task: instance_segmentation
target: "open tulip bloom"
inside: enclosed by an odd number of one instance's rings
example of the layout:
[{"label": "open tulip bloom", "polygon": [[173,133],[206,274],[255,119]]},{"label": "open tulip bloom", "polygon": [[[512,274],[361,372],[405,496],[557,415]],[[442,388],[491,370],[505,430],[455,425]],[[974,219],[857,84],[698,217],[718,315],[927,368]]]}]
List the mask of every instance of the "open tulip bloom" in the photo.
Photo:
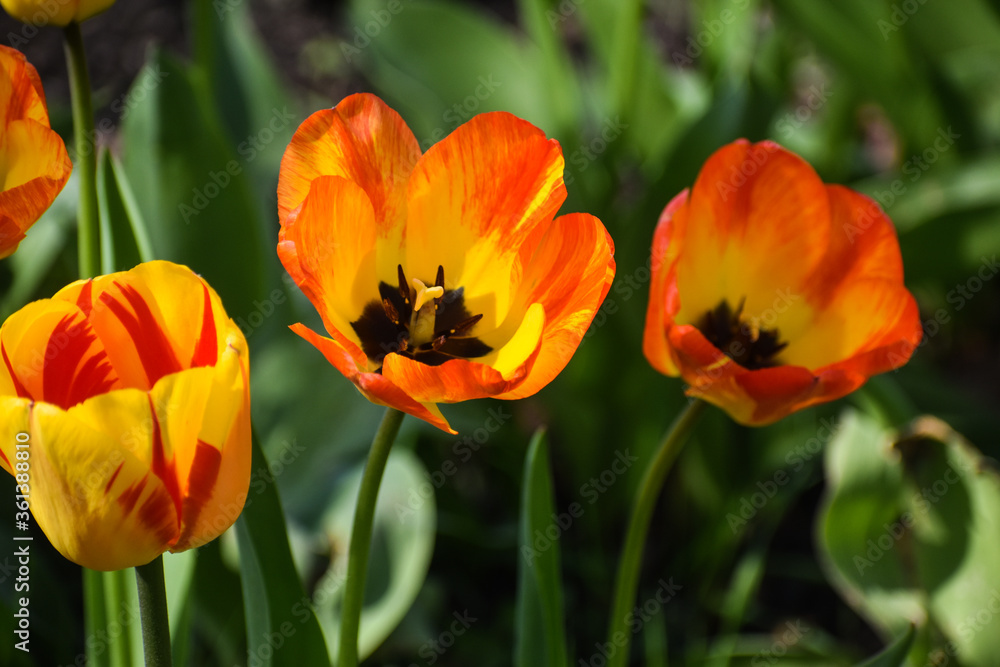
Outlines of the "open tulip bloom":
[{"label": "open tulip bloom", "polygon": [[72,166],[62,139],[50,127],[45,97],[38,74],[19,51],[0,45],[0,259],[14,252],[28,229],[52,203],[66,183],[72,171]]},{"label": "open tulip bloom", "polygon": [[741,140],[720,149],[706,162],[692,190],[680,193],[666,206],[656,230],[652,250],[652,278],[644,341],[646,359],[661,373],[682,376],[689,386],[687,393],[721,407],[738,422],[749,425],[769,424],[799,409],[839,398],[859,388],[869,377],[904,365],[922,336],[916,302],[904,286],[901,255],[893,224],[872,200],[840,185],[825,185],[805,161],[770,141],[753,144]]},{"label": "open tulip bloom", "polygon": [[581,212],[553,218],[566,196],[562,175],[564,162],[559,144],[525,121],[501,112],[478,115],[422,155],[415,137],[397,113],[371,94],[349,96],[333,109],[316,112],[298,128],[282,161],[278,192],[281,227],[278,252],[286,270],[318,309],[330,338],[297,324],[292,329],[319,349],[370,400],[411,414],[447,431],[451,429],[436,405],[484,397],[514,399],[532,395],[551,381],[567,364],[608,291],[615,269],[612,242],[600,220]]},{"label": "open tulip bloom", "polygon": [[0,331],[0,465],[24,485],[33,517],[52,543],[66,558],[97,571],[144,565],[166,551],[181,551],[202,545],[224,532],[239,516],[249,483],[250,449],[248,358],[245,338],[225,312],[218,296],[202,279],[183,266],[157,261],[123,272],[71,284],[50,298],[29,304],[6,320]]},{"label": "open tulip bloom", "polygon": [[675,420],[644,473],[629,522],[617,578],[608,640],[625,647],[609,660],[609,667],[624,667],[628,654],[628,612],[635,600],[642,552],[656,498],[673,462],[706,402],[718,406],[743,425],[765,425],[803,408],[839,398],[859,388],[870,376],[904,365],[919,342],[922,334],[916,302],[904,286],[901,255],[893,224],[873,201],[842,186],[825,185],[806,162],[772,142],[750,143],[741,139],[716,151],[704,165],[691,191],[684,190],[665,207],[655,232],[651,258],[651,286],[644,337],[644,354],[655,369],[688,382],[687,395],[697,399]]}]

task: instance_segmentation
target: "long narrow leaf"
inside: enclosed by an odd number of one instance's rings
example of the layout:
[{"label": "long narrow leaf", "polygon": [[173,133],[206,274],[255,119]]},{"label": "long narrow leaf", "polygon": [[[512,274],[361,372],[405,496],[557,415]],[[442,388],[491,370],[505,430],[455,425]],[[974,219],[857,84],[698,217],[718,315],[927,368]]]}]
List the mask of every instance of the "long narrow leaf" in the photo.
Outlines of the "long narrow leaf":
[{"label": "long narrow leaf", "polygon": [[558,538],[551,539],[552,527],[562,530],[554,508],[551,475],[548,463],[548,451],[544,431],[539,430],[534,436],[528,450],[524,469],[519,544],[519,580],[517,606],[517,635],[515,647],[515,665],[526,667],[544,664],[553,667],[565,666],[568,662],[566,644]]},{"label": "long narrow leaf", "polygon": [[[268,477],[252,487],[241,516],[236,524],[247,629],[249,664],[272,667],[327,664],[327,651],[323,635],[293,563],[283,512],[274,480]],[[257,438],[253,438],[253,470],[266,469],[267,464]]]}]

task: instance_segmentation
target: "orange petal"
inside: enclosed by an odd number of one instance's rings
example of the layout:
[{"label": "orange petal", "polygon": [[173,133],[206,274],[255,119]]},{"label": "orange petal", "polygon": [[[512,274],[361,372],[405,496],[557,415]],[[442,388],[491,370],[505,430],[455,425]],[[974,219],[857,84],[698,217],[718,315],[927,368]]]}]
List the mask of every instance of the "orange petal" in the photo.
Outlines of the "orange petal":
[{"label": "orange petal", "polygon": [[508,113],[497,112],[478,115],[428,150],[415,169],[409,183],[409,215],[406,232],[406,274],[426,280],[433,278],[439,265],[443,266],[448,283],[465,288],[465,300],[470,309],[483,314],[482,327],[488,331],[503,321],[512,301],[509,286],[519,278],[511,274],[514,257],[538,225],[549,224],[567,194],[562,179],[564,162],[558,141],[546,139],[543,131]]},{"label": "orange petal", "polygon": [[521,259],[524,275],[521,285],[517,287],[518,298],[525,304],[539,303],[545,308],[544,329],[538,352],[525,380],[497,398],[516,399],[532,395],[552,381],[564,368],[579,346],[608,291],[615,276],[614,243],[599,219],[586,214],[569,214],[555,219],[551,225],[535,234],[522,248]]},{"label": "orange petal", "polygon": [[283,223],[288,214],[305,200],[312,181],[320,176],[339,176],[356,183],[365,191],[373,207],[380,234],[384,235],[401,224],[405,217],[405,185],[420,156],[420,148],[414,136],[400,116],[375,95],[361,93],[349,96],[332,109],[316,112],[304,121],[296,131],[283,157],[279,173],[278,200],[279,221]]},{"label": "orange petal", "polygon": [[680,371],[673,360],[668,338],[669,332],[680,306],[677,291],[676,264],[680,243],[674,243],[675,216],[685,212],[689,191],[685,189],[671,200],[662,213],[655,231],[651,253],[650,270],[651,274],[650,293],[644,330],[643,351],[650,364],[661,373],[676,376]]},{"label": "orange petal", "polygon": [[0,259],[13,253],[29,228],[53,202],[68,180],[72,167],[62,140],[54,131],[32,120],[23,120],[9,124],[0,140],[0,151],[3,155],[0,159]]},{"label": "orange petal", "polygon": [[384,359],[382,373],[388,380],[409,396],[421,403],[450,403],[499,395],[517,385],[523,377],[523,371],[506,380],[499,372],[483,364],[461,359],[450,360],[438,366],[433,366],[396,354],[389,354]]},{"label": "orange petal", "polygon": [[36,69],[29,63],[23,53],[13,48],[0,45],[0,125],[6,126],[8,122],[25,119],[34,120],[47,127],[50,125],[42,83]]},{"label": "orange petal", "polygon": [[[674,238],[680,245],[677,266],[677,281],[681,297],[677,322],[692,323],[725,299],[735,307],[745,296],[745,313],[756,315],[767,310],[777,295],[789,290],[797,294],[823,258],[829,234],[830,214],[825,187],[810,166],[799,157],[770,142],[754,144],[741,140],[724,147],[711,156],[700,173],[691,194],[686,215],[678,217]],[[779,321],[778,326],[784,331],[788,326]]]},{"label": "orange petal", "polygon": [[[289,273],[313,304],[322,317],[327,330],[347,347],[358,364],[364,367],[366,361],[351,323],[360,317],[366,304],[380,299],[378,290],[379,278],[376,266],[376,246],[377,228],[371,203],[363,190],[357,184],[340,177],[322,176],[313,180],[306,201],[286,218],[279,237],[278,255]],[[389,258],[391,275],[395,277],[399,256]]]},{"label": "orange petal", "polygon": [[[350,354],[336,341],[319,335],[301,324],[294,324],[290,329],[312,344],[326,357],[328,361],[353,383],[366,398],[374,403],[392,407],[425,421],[440,429],[453,434],[458,434],[449,425],[435,404],[423,404],[408,394],[382,374],[359,371]],[[387,360],[398,355],[387,355]]]}]

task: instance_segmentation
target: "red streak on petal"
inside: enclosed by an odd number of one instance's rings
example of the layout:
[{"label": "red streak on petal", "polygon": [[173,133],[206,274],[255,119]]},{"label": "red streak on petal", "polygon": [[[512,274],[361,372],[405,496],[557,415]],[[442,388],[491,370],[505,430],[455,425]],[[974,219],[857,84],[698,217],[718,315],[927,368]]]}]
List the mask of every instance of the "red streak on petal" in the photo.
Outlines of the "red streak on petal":
[{"label": "red streak on petal", "polygon": [[188,541],[190,535],[205,504],[211,499],[221,466],[222,453],[219,449],[199,440],[191,469],[191,473],[188,482],[188,493],[184,500],[182,524],[182,533],[178,540],[179,545]]},{"label": "red streak on petal", "polygon": [[125,462],[120,463],[111,477],[108,482],[105,489],[105,496],[109,493],[114,482],[121,470]]},{"label": "red streak on petal", "polygon": [[155,534],[159,543],[166,549],[175,543],[177,534],[177,516],[172,513],[172,508],[170,502],[164,502],[162,494],[152,494],[143,504],[138,513],[138,519]]},{"label": "red streak on petal", "polygon": [[92,307],[92,286],[93,280],[89,279],[84,285],[78,297],[76,305],[77,305],[88,319],[90,318]]},{"label": "red streak on petal", "polygon": [[0,450],[0,456],[7,465],[8,469],[13,470],[13,468],[11,465],[9,460],[3,452],[4,451]]},{"label": "red streak on petal", "polygon": [[148,474],[139,481],[135,483],[121,493],[117,500],[122,509],[124,514],[128,515],[133,510],[135,505],[142,493],[145,487],[148,478]]},{"label": "red streak on petal", "polygon": [[81,319],[74,322],[71,314],[61,319],[52,332],[46,345],[43,381],[43,400],[67,409],[93,396],[108,392],[117,381],[112,367],[103,348],[98,347],[96,351],[91,351],[94,344],[100,345],[95,333]]},{"label": "red streak on petal", "polygon": [[135,345],[151,388],[160,378],[183,369],[177,358],[173,349],[148,305],[134,287],[114,282],[131,307],[131,311],[107,291],[101,294],[100,299],[113,313],[126,329]]},{"label": "red streak on petal", "polygon": [[0,341],[0,353],[2,357],[13,384],[18,397],[27,398],[34,400],[28,391],[24,387],[17,376],[14,372],[5,348]]},{"label": "red streak on petal", "polygon": [[176,517],[180,520],[182,509],[182,500],[177,478],[175,460],[166,461],[161,429],[152,399],[150,396],[149,401],[153,425],[152,452],[151,470],[163,483],[172,500],[176,510]]},{"label": "red streak on petal", "polygon": [[203,285],[204,295],[203,322],[199,339],[196,344],[190,367],[200,367],[213,366],[217,363],[218,353],[218,340],[208,287]]}]

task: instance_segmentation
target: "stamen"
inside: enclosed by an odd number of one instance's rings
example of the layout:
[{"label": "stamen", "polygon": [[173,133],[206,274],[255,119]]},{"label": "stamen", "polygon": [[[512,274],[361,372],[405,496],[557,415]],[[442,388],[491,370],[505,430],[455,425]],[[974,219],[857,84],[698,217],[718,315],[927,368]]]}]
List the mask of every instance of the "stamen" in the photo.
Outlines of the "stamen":
[{"label": "stamen", "polygon": [[405,304],[410,304],[410,294],[409,283],[407,282],[405,274],[401,265],[398,265],[398,283],[399,293]]},{"label": "stamen", "polygon": [[416,291],[414,306],[414,311],[419,312],[425,304],[433,299],[440,298],[444,295],[444,290],[442,286],[427,287],[420,279],[413,278],[412,283]]},{"label": "stamen", "polygon": [[[433,285],[429,286],[419,279],[408,280],[400,263],[397,267],[397,286],[380,281],[378,288],[381,299],[367,303],[360,318],[350,323],[361,341],[363,352],[376,364],[380,364],[386,355],[394,353],[433,366],[441,365],[451,359],[469,359],[481,357],[489,353],[492,348],[470,334],[475,325],[482,320],[483,314],[471,315],[464,305],[464,291],[462,287],[446,291],[443,266],[438,266]],[[443,303],[447,303],[447,309],[439,306]]]}]

